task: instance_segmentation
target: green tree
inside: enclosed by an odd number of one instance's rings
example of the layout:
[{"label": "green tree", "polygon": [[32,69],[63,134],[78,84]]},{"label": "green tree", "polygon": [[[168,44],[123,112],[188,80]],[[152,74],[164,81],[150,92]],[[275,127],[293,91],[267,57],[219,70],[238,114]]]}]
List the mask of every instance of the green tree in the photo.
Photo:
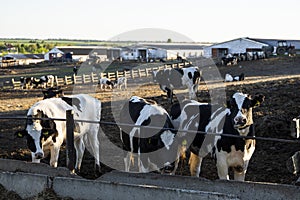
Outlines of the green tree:
[{"label": "green tree", "polygon": [[172,43],[172,39],[170,37],[167,41],[167,43]]}]

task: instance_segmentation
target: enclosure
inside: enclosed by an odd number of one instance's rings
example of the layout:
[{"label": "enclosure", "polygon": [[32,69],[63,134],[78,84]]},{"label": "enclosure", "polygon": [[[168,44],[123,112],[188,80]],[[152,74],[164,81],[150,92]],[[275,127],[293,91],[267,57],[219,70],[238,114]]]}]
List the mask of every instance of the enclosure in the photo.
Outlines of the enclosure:
[{"label": "enclosure", "polygon": [[[268,139],[257,139],[256,149],[249,165],[246,177],[246,181],[292,184],[297,180],[297,177],[288,171],[286,165],[286,160],[296,152],[300,150],[300,143],[278,141],[275,139],[283,139],[293,141],[297,141],[290,136],[291,131],[292,119],[298,116],[300,112],[299,95],[300,97],[300,58],[296,57],[279,57],[261,60],[242,62],[234,66],[227,66],[217,67],[222,77],[227,73],[237,75],[241,73],[245,73],[245,81],[225,83],[225,87],[226,95],[229,96],[236,91],[240,91],[254,95],[256,93],[261,93],[265,95],[265,101],[261,106],[253,111],[256,136]],[[115,117],[112,113],[113,106],[118,105],[113,102],[120,98],[128,97],[132,95],[137,95],[144,98],[154,100],[168,111],[171,105],[167,102],[166,94],[161,91],[158,85],[152,83],[150,78],[148,82],[136,87],[137,80],[129,80],[129,88],[125,91],[102,91],[95,85],[86,85],[77,86],[71,85],[63,86],[65,94],[87,92],[102,101],[102,121],[111,122],[115,122]],[[36,102],[43,99],[41,89],[24,90],[6,89],[1,89],[0,106],[1,117],[25,117],[28,109]],[[0,127],[1,139],[0,158],[12,159],[30,161],[32,156],[27,148],[25,140],[15,138],[14,134],[16,131],[24,128],[25,124],[24,120],[7,120],[1,120]],[[212,180],[217,179],[217,173],[214,159],[208,155],[204,160],[200,176]],[[118,127],[111,125],[101,125],[101,129],[110,141],[117,146],[121,146]],[[93,165],[94,161],[90,155],[86,153],[83,160],[81,176],[88,179],[95,179],[93,172]],[[6,78],[19,76],[24,73],[28,75],[37,72],[26,68],[9,69],[0,69],[1,76]],[[207,84],[203,81],[199,85],[198,101],[203,102],[210,102],[210,95]],[[181,175],[189,176],[189,172],[187,162],[181,162],[176,174]],[[66,166],[65,148],[62,148],[59,160],[59,166]],[[41,73],[47,73],[52,71],[56,66],[50,66],[42,69]],[[112,168],[103,164],[102,169],[103,173],[110,172]],[[60,66],[65,71],[72,70],[72,66]],[[49,163],[49,158],[45,158],[42,162]],[[121,157],[124,155],[116,155],[115,156]],[[276,140],[267,140],[271,138]]]}]

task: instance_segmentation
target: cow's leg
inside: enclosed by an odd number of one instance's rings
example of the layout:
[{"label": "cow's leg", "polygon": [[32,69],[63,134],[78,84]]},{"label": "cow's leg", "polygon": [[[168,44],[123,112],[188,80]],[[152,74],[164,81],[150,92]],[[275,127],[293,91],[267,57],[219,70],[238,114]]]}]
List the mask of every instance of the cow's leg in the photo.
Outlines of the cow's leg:
[{"label": "cow's leg", "polygon": [[199,177],[201,169],[201,165],[202,161],[203,158],[191,152],[189,161],[190,169],[191,176],[194,176]]},{"label": "cow's leg", "polygon": [[234,180],[240,181],[244,181],[246,173],[250,159],[252,156],[255,150],[255,144],[256,144],[255,140],[246,140],[245,146],[245,150],[241,157],[241,158],[244,162],[244,164],[237,168],[234,168]]},{"label": "cow's leg", "polygon": [[50,150],[51,152],[50,162],[50,166],[55,167],[57,167],[58,163],[59,153],[61,145],[60,143],[59,145],[57,141],[56,144],[55,142]]},{"label": "cow's leg", "polygon": [[167,88],[166,87],[167,93],[167,97],[170,103],[173,103],[173,91],[171,89]]},{"label": "cow's leg", "polygon": [[76,159],[75,170],[79,172],[81,167],[82,160],[85,148],[85,146],[83,142],[83,139],[81,138],[79,138],[74,141],[74,147],[76,151]]},{"label": "cow's leg", "polygon": [[131,152],[127,152],[127,154],[124,159],[125,171],[125,172],[129,172],[130,168],[131,157],[131,155],[132,157]]},{"label": "cow's leg", "polygon": [[99,141],[97,137],[97,133],[99,129],[98,125],[97,127],[96,125],[93,130],[94,132],[94,133],[86,135],[88,141],[91,148],[92,154],[95,160],[95,169],[96,175],[100,175],[99,173],[101,172],[100,159]]},{"label": "cow's leg", "polygon": [[229,153],[225,152],[222,152],[224,151],[218,152],[217,150],[216,154],[217,162],[217,167],[218,175],[220,179],[224,179],[229,180],[228,169],[229,167],[227,163],[227,154]]}]

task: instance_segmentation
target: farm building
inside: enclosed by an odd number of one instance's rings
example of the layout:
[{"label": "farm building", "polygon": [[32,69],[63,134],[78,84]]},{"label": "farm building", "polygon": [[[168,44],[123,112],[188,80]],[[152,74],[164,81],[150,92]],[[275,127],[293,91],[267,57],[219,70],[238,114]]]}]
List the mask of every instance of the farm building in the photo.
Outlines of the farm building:
[{"label": "farm building", "polygon": [[300,40],[293,40],[271,39],[264,39],[250,38],[247,37],[243,38],[239,38],[224,42],[211,45],[212,46],[204,47],[204,57],[222,57],[228,54],[242,53],[249,52],[259,52],[264,50],[264,48],[268,48],[272,49],[272,53],[276,55],[276,51],[278,44],[279,41],[286,41],[286,44],[295,46],[296,51],[299,52],[300,48]]},{"label": "farm building", "polygon": [[223,57],[224,55],[237,53],[241,53],[257,51],[262,51],[262,47],[264,46],[268,46],[268,44],[254,40],[247,38],[240,38],[216,44],[204,48],[204,57]]},{"label": "farm building", "polygon": [[11,66],[23,65],[36,64],[44,61],[44,55],[42,54],[7,54],[1,58],[0,66],[2,67]]},{"label": "farm building", "polygon": [[168,59],[168,55],[166,50],[165,49],[149,47],[147,46],[131,46],[129,47],[123,47],[122,49],[121,56],[122,60],[127,60],[144,61],[148,62],[152,60]]},{"label": "farm building", "polygon": [[185,58],[189,58],[203,56],[203,47],[206,46],[202,44],[190,43],[154,43],[148,42],[150,43],[138,43],[137,45],[128,47],[122,49],[122,53],[121,56],[123,60],[139,60],[146,61],[157,60],[161,59],[166,60],[176,59],[178,55],[179,56]]},{"label": "farm building", "polygon": [[52,49],[48,52],[45,55],[45,60],[50,61],[54,59],[62,58],[63,59],[76,61],[80,61],[82,62],[87,60],[91,55],[99,57],[101,61],[112,60],[113,60],[119,57],[121,53],[121,49],[119,48],[104,47],[96,46],[59,46]]},{"label": "farm building", "polygon": [[171,55],[176,56],[178,55],[183,57],[188,58],[203,56],[203,48],[211,44],[212,43],[140,43],[140,45],[144,45],[150,47],[165,49],[170,56],[171,58]]}]

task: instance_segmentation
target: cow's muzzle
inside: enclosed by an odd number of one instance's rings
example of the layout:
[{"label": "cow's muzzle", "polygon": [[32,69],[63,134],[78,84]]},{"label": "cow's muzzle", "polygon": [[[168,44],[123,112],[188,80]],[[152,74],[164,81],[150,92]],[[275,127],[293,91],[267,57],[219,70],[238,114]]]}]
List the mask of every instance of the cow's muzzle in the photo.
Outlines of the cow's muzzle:
[{"label": "cow's muzzle", "polygon": [[45,155],[41,152],[36,153],[34,155],[36,160],[37,159],[42,159],[44,156]]},{"label": "cow's muzzle", "polygon": [[173,174],[173,173],[175,169],[175,166],[172,162],[172,164],[165,165],[162,170],[161,169],[162,174]]},{"label": "cow's muzzle", "polygon": [[234,127],[236,128],[240,128],[246,125],[247,121],[247,119],[243,117],[237,117],[235,118],[234,119]]}]

